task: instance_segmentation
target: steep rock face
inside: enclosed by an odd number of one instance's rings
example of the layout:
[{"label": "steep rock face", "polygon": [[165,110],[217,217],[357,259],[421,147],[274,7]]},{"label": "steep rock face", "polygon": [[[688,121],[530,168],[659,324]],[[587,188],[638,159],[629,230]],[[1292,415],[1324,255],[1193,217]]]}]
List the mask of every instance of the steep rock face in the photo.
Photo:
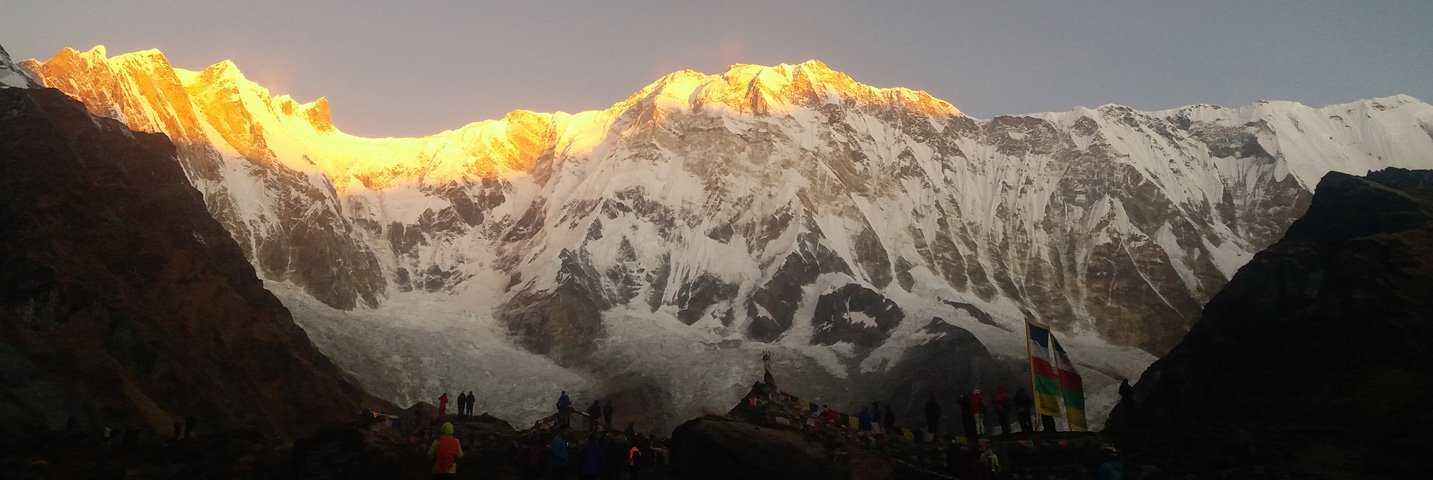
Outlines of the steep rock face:
[{"label": "steep rock face", "polygon": [[378,404],[345,381],[338,369],[313,346],[279,301],[265,289],[228,233],[208,213],[175,159],[176,147],[160,135],[133,132],[117,121],[91,116],[80,103],[53,89],[0,88],[0,217],[6,233],[0,241],[0,340],[0,377],[0,423],[17,429],[31,426],[60,427],[72,416],[88,429],[104,425],[146,425],[155,431],[169,432],[173,422],[189,414],[199,419],[199,432],[222,428],[252,430],[268,434],[295,435],[350,418],[365,404]]},{"label": "steep rock face", "polygon": [[[1132,434],[1158,430],[1163,438],[1177,437],[1180,431],[1237,430],[1284,445],[1290,458],[1262,461],[1274,463],[1290,461],[1334,478],[1339,471],[1358,471],[1375,476],[1426,471],[1427,460],[1412,453],[1425,450],[1421,436],[1433,420],[1426,406],[1433,401],[1433,357],[1426,347],[1433,335],[1433,227],[1433,172],[1387,169],[1361,178],[1333,172],[1321,181],[1308,212],[1291,226],[1283,239],[1254,257],[1207,306],[1200,321],[1170,354],[1151,365],[1136,386],[1133,397],[1121,402],[1111,417],[1110,430]],[[1223,445],[1234,442],[1228,435],[1211,443]]]},{"label": "steep rock face", "polygon": [[[119,67],[137,60],[95,51],[25,64],[44,81],[128,122],[183,137],[186,129],[148,118],[190,108],[215,162],[181,152],[181,159],[209,206],[290,308],[307,313],[298,320],[349,369],[386,397],[405,402],[431,397],[442,385],[503,379],[515,368],[552,374],[551,364],[589,380],[592,395],[635,383],[642,392],[684,389],[662,364],[709,366],[711,355],[768,350],[832,390],[858,377],[893,371],[932,339],[926,329],[935,317],[970,334],[997,359],[1019,362],[1026,353],[1019,325],[1029,317],[1066,332],[1092,391],[1109,398],[1117,377],[1130,376],[1178,341],[1214,292],[1256,251],[1272,243],[1308,204],[1313,183],[1325,173],[1433,163],[1433,106],[1404,95],[1316,109],[1281,101],[1234,109],[1203,105],[1145,113],[1117,106],[977,121],[921,91],[864,86],[816,61],[772,67],[739,64],[720,74],[673,72],[604,111],[544,114],[522,111],[422,138],[366,139],[345,135],[324,118],[326,101],[300,105],[247,80],[227,61],[197,72],[168,67],[186,97],[126,108],[140,78]],[[732,362],[694,398],[655,395],[690,416],[700,410],[699,398],[740,395],[751,374]],[[427,353],[404,359],[399,378],[369,347]],[[95,68],[62,68],[69,56],[92,57]],[[537,411],[498,411],[509,418],[535,418]],[[446,374],[453,363],[472,365],[471,373]],[[547,404],[550,399],[524,398],[507,403]],[[644,346],[640,351],[618,352],[613,345]]]}]

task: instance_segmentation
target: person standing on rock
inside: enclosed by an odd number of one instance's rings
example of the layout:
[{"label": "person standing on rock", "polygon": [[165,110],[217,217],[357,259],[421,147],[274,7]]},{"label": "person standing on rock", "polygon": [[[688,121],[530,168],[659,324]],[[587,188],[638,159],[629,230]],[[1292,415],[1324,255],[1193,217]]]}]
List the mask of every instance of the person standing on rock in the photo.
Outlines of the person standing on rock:
[{"label": "person standing on rock", "polygon": [[450,422],[444,422],[441,426],[441,435],[429,446],[428,457],[434,460],[433,473],[433,479],[447,479],[456,478],[457,462],[464,454],[459,441],[454,435],[454,425]]},{"label": "person standing on rock", "polygon": [[1020,428],[1022,432],[1034,432],[1031,417],[1031,412],[1033,408],[1033,399],[1024,388],[1018,388],[1013,399],[1013,405]]},{"label": "person standing on rock", "polygon": [[974,411],[971,407],[971,400],[969,396],[962,393],[957,397],[957,403],[961,410],[961,417],[963,432],[968,441],[974,441],[977,435],[975,423]]},{"label": "person standing on rock", "polygon": [[932,394],[925,406],[925,412],[927,423],[927,427],[926,431],[930,436],[933,441],[938,435],[939,422],[942,414],[942,410],[934,394]]},{"label": "person standing on rock", "polygon": [[1001,430],[1001,435],[1006,435],[1010,434],[1009,410],[1009,402],[1004,385],[999,385],[994,396],[991,401],[991,407],[997,417]]},{"label": "person standing on rock", "polygon": [[556,404],[557,412],[558,410],[557,425],[559,430],[570,427],[570,415],[573,410],[571,398],[565,390],[561,392]]},{"label": "person standing on rock", "polygon": [[882,411],[879,402],[873,402],[871,417],[872,432],[875,434],[880,435],[884,434],[884,425],[882,424],[883,418]]},{"label": "person standing on rock", "polygon": [[559,398],[556,404],[557,410],[560,412],[565,411],[571,409],[572,405],[572,400],[568,394],[565,390],[561,392]]},{"label": "person standing on rock", "polygon": [[608,430],[612,430],[612,422],[614,421],[613,414],[613,405],[611,399],[608,399],[605,404],[602,410],[602,413],[605,425]]},{"label": "person standing on rock", "polygon": [[1118,393],[1122,402],[1132,402],[1133,388],[1127,378],[1123,378],[1118,388]]},{"label": "person standing on rock", "polygon": [[443,393],[438,399],[439,403],[437,409],[437,420],[441,421],[446,418],[446,412],[449,401],[448,393]]},{"label": "person standing on rock", "polygon": [[881,427],[884,427],[892,436],[896,436],[897,433],[896,428],[896,414],[891,409],[891,404],[886,404],[886,416],[881,416]]},{"label": "person standing on rock", "polygon": [[596,431],[601,423],[602,417],[602,412],[599,400],[594,400],[587,410],[586,413],[589,418],[590,430],[594,432]]},{"label": "person standing on rock", "polygon": [[985,423],[985,413],[984,402],[981,390],[977,388],[974,391],[970,399],[970,406],[975,422],[975,431],[977,436],[982,436],[986,434]]}]

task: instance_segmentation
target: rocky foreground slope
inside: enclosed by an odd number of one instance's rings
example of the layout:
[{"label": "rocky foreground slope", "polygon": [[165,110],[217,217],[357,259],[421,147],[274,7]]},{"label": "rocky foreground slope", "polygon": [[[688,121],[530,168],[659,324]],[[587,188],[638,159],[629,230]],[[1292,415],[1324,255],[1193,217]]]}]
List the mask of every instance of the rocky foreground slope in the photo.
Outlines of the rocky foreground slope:
[{"label": "rocky foreground slope", "polygon": [[518,420],[538,418],[557,390],[615,398],[635,411],[673,412],[669,418],[639,418],[671,426],[706,409],[722,409],[746,390],[762,352],[769,351],[794,387],[849,406],[883,398],[915,416],[924,396],[1017,381],[1025,351],[1020,322],[1029,318],[1054,325],[1086,373],[1091,417],[1099,424],[1119,377],[1132,376],[1179,340],[1207,301],[1253,253],[1274,242],[1308,204],[1314,183],[1327,171],[1361,172],[1389,166],[1433,168],[1433,106],[1403,95],[1316,108],[1280,101],[1233,108],[1203,105],[1150,113],[1112,105],[1061,113],[974,119],[921,91],[866,86],[817,61],[771,67],[739,64],[722,73],[674,72],[604,110],[571,114],[520,112],[420,138],[367,139],[344,134],[331,123],[326,99],[302,104],[250,81],[229,61],[196,72],[174,67],[156,50],[112,56],[98,48],[23,64],[45,84],[80,98],[93,113],[174,139],[187,176],[257,270],[324,350],[371,391],[403,404],[442,392],[478,388],[495,413]]},{"label": "rocky foreground slope", "polygon": [[[23,432],[70,427],[96,437],[103,426],[171,435],[173,423],[189,415],[196,419],[196,433],[247,431],[269,438],[291,438],[355,416],[364,406],[382,403],[357,390],[311,343],[280,302],[267,291],[228,232],[212,218],[176,160],[175,146],[163,135],[133,132],[118,121],[91,115],[81,103],[54,89],[25,88],[27,83],[6,81],[0,88],[0,227],[0,374],[0,426],[8,440],[25,439]],[[0,49],[0,68],[9,66]]]},{"label": "rocky foreground slope", "polygon": [[1433,402],[1433,293],[1433,172],[1390,169],[1359,177],[1331,173],[1321,181],[1307,214],[1294,223],[1282,240],[1254,257],[1208,305],[1203,316],[1183,341],[1146,371],[1132,394],[1114,409],[1108,431],[1127,438],[1149,461],[1195,472],[1226,472],[1230,478],[1250,477],[1260,465],[1292,472],[1296,478],[1404,478],[1421,475],[1431,467],[1426,435],[1433,421],[1428,405]]}]

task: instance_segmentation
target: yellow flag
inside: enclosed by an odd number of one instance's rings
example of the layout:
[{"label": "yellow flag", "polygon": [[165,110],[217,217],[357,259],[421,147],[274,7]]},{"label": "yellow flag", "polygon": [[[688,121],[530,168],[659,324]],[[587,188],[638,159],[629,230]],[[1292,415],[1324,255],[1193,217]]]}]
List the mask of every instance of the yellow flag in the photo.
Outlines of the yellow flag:
[{"label": "yellow flag", "polygon": [[910,428],[906,427],[901,427],[902,434],[905,439],[909,441],[914,441],[914,433]]},{"label": "yellow flag", "polygon": [[859,418],[855,416],[848,416],[848,423],[851,429],[859,429]]}]

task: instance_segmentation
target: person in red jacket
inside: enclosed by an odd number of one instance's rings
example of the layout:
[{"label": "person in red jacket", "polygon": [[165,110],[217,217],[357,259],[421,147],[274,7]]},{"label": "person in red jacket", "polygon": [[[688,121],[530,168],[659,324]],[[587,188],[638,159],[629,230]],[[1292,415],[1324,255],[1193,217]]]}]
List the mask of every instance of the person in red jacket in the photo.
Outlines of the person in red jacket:
[{"label": "person in red jacket", "polygon": [[445,392],[438,398],[439,402],[437,415],[437,419],[441,421],[445,419],[446,415],[446,409],[449,401],[448,396]]},{"label": "person in red jacket", "polygon": [[428,452],[428,456],[435,461],[433,468],[433,478],[437,479],[448,478],[456,478],[457,460],[463,457],[464,453],[458,440],[453,435],[455,426],[450,422],[444,422],[441,427],[441,436],[432,443]]},{"label": "person in red jacket", "polygon": [[1001,385],[997,387],[995,395],[992,399],[991,404],[991,408],[997,416],[1001,429],[1001,434],[1010,434],[1009,410],[1008,401],[1005,386]]}]

